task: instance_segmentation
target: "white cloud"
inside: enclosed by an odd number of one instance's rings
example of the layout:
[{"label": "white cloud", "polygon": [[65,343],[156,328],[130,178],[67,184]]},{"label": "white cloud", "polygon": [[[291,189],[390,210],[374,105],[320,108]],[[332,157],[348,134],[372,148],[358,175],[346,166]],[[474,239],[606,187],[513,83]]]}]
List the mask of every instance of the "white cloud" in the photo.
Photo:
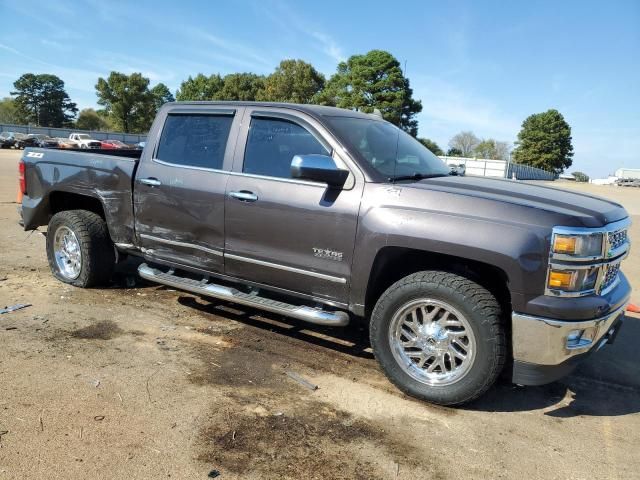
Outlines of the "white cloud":
[{"label": "white cloud", "polygon": [[312,32],[311,35],[319,41],[321,42],[322,51],[338,63],[346,60],[346,58],[341,47],[339,46],[333,38],[323,33],[317,32]]},{"label": "white cloud", "polygon": [[307,37],[313,42],[315,47],[336,62],[341,62],[346,59],[342,48],[338,43],[333,36],[329,34],[321,28],[314,22],[310,21],[295,11],[292,6],[283,0],[272,3],[269,3],[269,9],[259,4],[259,12],[268,18],[284,32],[294,31]]},{"label": "white cloud", "polygon": [[198,40],[202,40],[225,51],[225,55],[218,52],[209,52],[210,54],[219,56],[229,60],[233,60],[237,63],[243,63],[254,66],[257,64],[272,68],[274,64],[265,58],[264,53],[238,43],[196,28],[192,28],[188,30],[187,35]]},{"label": "white cloud", "polygon": [[415,75],[411,77],[415,98],[422,100],[423,112],[418,115],[420,136],[435,138],[444,148],[452,136],[463,130],[472,130],[478,137],[492,137],[502,141],[514,142],[520,126],[520,121],[504,111],[495,103],[435,77]]}]

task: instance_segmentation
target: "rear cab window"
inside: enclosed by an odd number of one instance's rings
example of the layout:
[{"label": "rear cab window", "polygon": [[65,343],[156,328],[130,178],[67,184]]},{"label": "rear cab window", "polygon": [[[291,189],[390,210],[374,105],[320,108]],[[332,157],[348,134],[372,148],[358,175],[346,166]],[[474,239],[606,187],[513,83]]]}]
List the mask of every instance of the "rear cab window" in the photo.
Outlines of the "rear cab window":
[{"label": "rear cab window", "polygon": [[223,165],[226,147],[234,116],[227,114],[192,113],[186,114],[171,114],[167,115],[154,159],[171,164],[176,165],[221,170]]},{"label": "rear cab window", "polygon": [[295,155],[315,154],[330,155],[330,153],[311,132],[299,124],[285,119],[275,118],[252,117],[244,154],[243,173],[281,178],[291,178],[291,162]]}]

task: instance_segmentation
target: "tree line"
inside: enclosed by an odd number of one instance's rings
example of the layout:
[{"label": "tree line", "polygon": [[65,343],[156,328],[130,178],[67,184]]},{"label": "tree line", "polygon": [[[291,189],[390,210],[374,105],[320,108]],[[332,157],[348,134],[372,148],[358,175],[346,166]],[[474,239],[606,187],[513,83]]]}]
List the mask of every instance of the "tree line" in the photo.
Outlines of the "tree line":
[{"label": "tree line", "polygon": [[[26,73],[14,83],[13,97],[0,100],[0,123],[28,124],[51,127],[72,127],[85,130],[112,130],[130,133],[147,133],[158,110],[164,103],[174,101],[222,100],[233,101],[262,101],[316,104],[357,110],[370,113],[378,109],[383,117],[415,137],[418,132],[417,114],[422,111],[422,102],[413,98],[413,91],[396,58],[387,51],[373,50],[365,54],[351,56],[348,60],[339,63],[334,74],[327,78],[309,63],[298,59],[283,59],[272,73],[266,76],[249,72],[207,75],[199,73],[182,81],[174,96],[163,82],[152,86],[150,80],[139,73],[126,74],[113,71],[107,78],[98,78],[95,86],[99,110],[86,108],[80,112],[65,90],[63,81],[55,75]],[[460,156],[507,160],[510,154],[513,161],[559,172],[572,165],[571,128],[557,110],[549,111],[529,116],[524,122],[512,152],[510,143],[489,138],[480,140],[472,131],[462,131],[451,139],[446,152],[431,139],[417,138],[436,155]]]},{"label": "tree line", "polygon": [[[452,137],[448,144],[449,148],[445,153],[435,142],[428,139],[418,139],[436,155],[443,155],[495,160],[510,160],[514,162],[539,168],[557,173],[561,173],[573,164],[573,150],[571,128],[561,113],[554,109],[550,109],[545,112],[533,114],[524,120],[513,149],[509,142],[499,141],[492,138],[480,139],[472,131],[463,131]],[[574,177],[579,181],[588,181],[588,176],[581,172],[574,172]]]}]

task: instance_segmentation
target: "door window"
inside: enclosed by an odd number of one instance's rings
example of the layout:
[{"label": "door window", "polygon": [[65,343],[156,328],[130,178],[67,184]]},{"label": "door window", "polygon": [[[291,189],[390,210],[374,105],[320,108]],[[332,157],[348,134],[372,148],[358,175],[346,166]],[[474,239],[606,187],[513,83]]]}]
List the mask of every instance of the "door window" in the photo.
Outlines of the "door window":
[{"label": "door window", "polygon": [[282,119],[252,118],[245,150],[243,172],[252,174],[283,178],[291,178],[290,169],[292,160],[295,155],[314,154],[330,155],[330,153],[310,132],[298,124]]},{"label": "door window", "polygon": [[226,146],[233,119],[233,115],[185,114],[175,114],[167,116],[158,147],[156,158],[172,164],[215,169],[222,169]]}]

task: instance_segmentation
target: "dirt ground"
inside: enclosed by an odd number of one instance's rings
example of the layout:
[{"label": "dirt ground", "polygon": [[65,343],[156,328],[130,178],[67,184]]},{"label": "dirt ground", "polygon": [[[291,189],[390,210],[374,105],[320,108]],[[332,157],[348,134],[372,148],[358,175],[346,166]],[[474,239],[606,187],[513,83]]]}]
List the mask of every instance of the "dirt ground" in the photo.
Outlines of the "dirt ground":
[{"label": "dirt ground", "polygon": [[[640,337],[640,319],[630,316],[616,343],[594,356],[566,380],[540,388],[520,388],[502,382],[479,401],[463,409],[440,408],[406,398],[388,383],[373,359],[363,328],[325,329],[140,282],[133,285],[125,267],[109,290],[85,290],[68,287],[52,278],[46,261],[43,235],[23,232],[18,226],[15,200],[18,152],[1,151],[0,166],[0,306],[30,302],[32,306],[0,317],[0,479],[158,479],[163,478],[204,479],[215,469],[222,479],[435,479],[540,478],[549,479],[640,478],[640,363],[636,346]],[[621,201],[635,218],[634,238],[640,238],[640,189],[567,185]],[[636,289],[640,289],[640,257],[634,250],[624,267]],[[314,392],[292,380],[286,373],[295,372],[320,387]]]}]

